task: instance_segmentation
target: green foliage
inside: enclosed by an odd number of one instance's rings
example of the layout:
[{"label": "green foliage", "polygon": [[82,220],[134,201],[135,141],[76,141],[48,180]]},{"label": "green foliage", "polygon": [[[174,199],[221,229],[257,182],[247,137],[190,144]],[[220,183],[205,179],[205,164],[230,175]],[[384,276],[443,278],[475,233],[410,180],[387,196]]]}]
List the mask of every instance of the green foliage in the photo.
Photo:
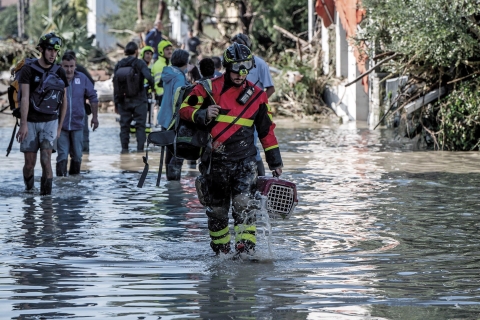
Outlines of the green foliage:
[{"label": "green foliage", "polygon": [[[278,103],[284,106],[279,108],[278,113],[288,115],[294,113],[310,115],[320,113],[324,113],[327,109],[321,97],[326,84],[327,84],[328,78],[320,73],[319,70],[315,70],[310,64],[300,60],[297,55],[289,52],[284,52],[279,54],[275,63],[281,67],[281,73],[275,77],[275,92],[270,99],[271,102]],[[304,77],[298,82],[294,84],[290,83],[287,76],[288,72],[297,72]],[[288,110],[284,108],[289,105]]]},{"label": "green foliage", "polygon": [[87,63],[88,54],[92,50],[93,36],[88,36],[86,26],[88,9],[86,0],[54,0],[52,11],[53,15],[51,21],[48,17],[48,0],[37,0],[32,5],[30,11],[29,26],[26,30],[32,43],[36,43],[41,35],[50,32],[54,32],[65,40],[62,52],[68,49],[76,51],[78,62],[83,64]]},{"label": "green foliage", "polygon": [[303,33],[302,39],[306,40],[306,32],[308,29],[308,13],[306,0],[255,0],[256,5],[259,15],[254,21],[253,34],[256,41],[256,48],[264,50],[269,48],[268,40],[274,41],[270,50],[277,52],[281,52],[289,48],[295,48],[296,44],[293,40],[282,35],[278,30],[274,29],[274,25],[281,27],[296,35]]},{"label": "green foliage", "polygon": [[[362,31],[357,37],[378,45],[369,49],[377,51],[392,51],[403,54],[408,59],[415,57],[415,60],[433,67],[446,66],[444,67],[456,66],[461,62],[480,55],[479,37],[480,33],[476,34],[480,30],[473,17],[480,13],[480,5],[478,1],[464,0],[418,0],[414,1],[408,0],[364,0],[362,3],[367,12],[367,17],[362,23]],[[374,56],[374,51],[369,54]]]},{"label": "green foliage", "polygon": [[0,11],[0,35],[2,35],[2,37],[11,36],[16,36],[18,30],[17,29],[17,8],[15,5],[11,5]]},{"label": "green foliage", "polygon": [[[143,7],[143,18],[146,23],[142,30],[137,30],[137,20],[138,16],[137,11],[137,2],[130,0],[114,0],[118,5],[119,10],[117,14],[110,15],[105,19],[105,23],[112,29],[146,32],[153,27],[158,9],[159,0],[144,0]],[[115,36],[124,41],[128,41],[131,36],[128,32],[123,34],[118,34]],[[165,23],[165,17],[163,22]]]},{"label": "green foliage", "polygon": [[480,101],[480,78],[475,80],[461,84],[446,97],[440,104],[440,109],[438,113],[439,123],[440,124],[438,136],[438,142],[443,149],[454,151],[467,151],[479,149],[480,135],[480,111],[479,107]]},{"label": "green foliage", "polygon": [[[245,0],[241,1],[233,0],[226,0],[216,9],[220,9],[215,17],[218,21],[222,22],[227,32],[240,29],[234,27],[242,27],[240,23],[238,26],[231,25],[224,19],[226,12],[221,10],[233,5],[238,9],[242,2],[247,9],[247,16],[252,16],[250,31],[249,35],[256,50],[259,50],[265,53],[269,47],[271,52],[279,53],[288,48],[295,48],[295,42],[289,38],[285,37],[278,31],[274,29],[274,25],[280,26],[294,34],[303,34],[305,39],[307,29],[308,21],[306,2],[303,0]],[[198,0],[194,1],[181,1],[177,2],[191,21],[195,21],[201,12],[202,17],[214,16],[215,9],[215,5],[219,5],[219,2],[214,0]],[[229,38],[235,34],[225,35]]]}]

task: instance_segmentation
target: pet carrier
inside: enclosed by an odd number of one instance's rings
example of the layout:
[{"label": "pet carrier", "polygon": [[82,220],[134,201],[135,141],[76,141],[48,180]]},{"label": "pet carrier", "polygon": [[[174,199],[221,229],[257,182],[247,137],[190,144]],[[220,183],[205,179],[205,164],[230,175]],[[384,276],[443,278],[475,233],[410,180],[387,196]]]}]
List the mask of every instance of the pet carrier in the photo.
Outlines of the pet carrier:
[{"label": "pet carrier", "polygon": [[280,217],[287,220],[291,215],[295,207],[298,203],[297,193],[295,184],[291,182],[274,177],[259,176],[257,182],[257,188],[261,195],[266,196],[266,208],[270,218],[276,218]]}]

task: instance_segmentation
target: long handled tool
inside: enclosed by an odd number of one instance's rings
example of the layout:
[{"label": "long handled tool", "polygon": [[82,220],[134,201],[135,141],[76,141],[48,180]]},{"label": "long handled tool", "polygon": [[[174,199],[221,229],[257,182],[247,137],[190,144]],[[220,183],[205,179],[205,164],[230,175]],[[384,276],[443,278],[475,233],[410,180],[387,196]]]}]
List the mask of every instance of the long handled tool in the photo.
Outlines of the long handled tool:
[{"label": "long handled tool", "polygon": [[18,124],[18,119],[17,117],[16,121],[12,134],[10,142],[6,151],[7,151],[6,157],[7,156],[8,158],[8,156],[11,151],[14,139],[15,139],[15,136]]},{"label": "long handled tool", "polygon": [[158,187],[160,184],[161,176],[163,168],[164,155],[165,147],[166,146],[162,146],[161,149],[161,154],[160,159],[159,170],[157,178],[156,186]]},{"label": "long handled tool", "polygon": [[165,150],[165,146],[173,144],[175,137],[175,132],[171,130],[169,131],[159,131],[150,133],[147,138],[147,143],[146,156],[143,157],[143,161],[145,164],[145,166],[139,181],[136,187],[142,188],[148,172],[149,167],[148,160],[148,147],[150,143],[157,146],[161,146],[161,156],[159,168],[159,173],[158,173],[156,186],[160,185],[161,174],[163,169],[164,154]]},{"label": "long handled tool", "polygon": [[149,170],[148,157],[148,142],[147,145],[146,155],[142,157],[143,159],[144,165],[145,163],[144,169],[137,185],[138,188],[142,188]]}]

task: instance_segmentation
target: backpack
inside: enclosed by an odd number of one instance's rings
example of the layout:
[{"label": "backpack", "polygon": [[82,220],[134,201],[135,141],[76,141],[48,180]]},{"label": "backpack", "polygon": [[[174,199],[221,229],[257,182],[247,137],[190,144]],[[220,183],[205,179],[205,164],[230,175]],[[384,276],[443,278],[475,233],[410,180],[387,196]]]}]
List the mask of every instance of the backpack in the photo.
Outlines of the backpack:
[{"label": "backpack", "polygon": [[53,65],[50,70],[46,72],[41,68],[32,63],[31,68],[43,72],[43,75],[39,86],[34,91],[30,93],[30,103],[36,111],[46,114],[58,114],[58,110],[63,101],[65,83],[57,73],[60,66],[56,64]]},{"label": "backpack", "polygon": [[173,105],[173,116],[170,124],[167,130],[173,130],[175,133],[175,139],[173,144],[166,146],[176,157],[188,160],[198,160],[200,157],[204,148],[206,148],[211,139],[210,133],[204,130],[198,129],[195,123],[181,119],[179,110],[181,105],[186,98],[197,84],[201,84],[212,101],[213,102],[211,81],[199,81],[195,84],[183,86],[177,89],[175,93]]},{"label": "backpack", "polygon": [[11,70],[12,77],[12,81],[7,90],[9,103],[12,113],[15,117],[20,118],[21,89],[19,82],[22,72],[24,66],[27,65],[39,72],[42,73],[42,78],[38,87],[30,93],[30,103],[36,111],[47,114],[57,114],[60,105],[62,105],[65,86],[64,81],[58,76],[57,72],[60,67],[59,65],[53,65],[49,71],[45,72],[45,70],[34,63],[37,59],[29,58],[23,59]]},{"label": "backpack", "polygon": [[11,71],[11,82],[7,90],[7,93],[10,109],[12,113],[16,118],[20,118],[20,103],[21,99],[19,79],[21,75],[21,71],[24,65],[30,65],[37,59],[31,58],[26,58],[19,61]]},{"label": "backpack", "polygon": [[136,69],[134,66],[136,59],[133,59],[129,64],[125,65],[119,65],[119,68],[115,72],[113,80],[116,94],[121,98],[128,97],[134,97],[138,95],[141,89],[140,73]]}]

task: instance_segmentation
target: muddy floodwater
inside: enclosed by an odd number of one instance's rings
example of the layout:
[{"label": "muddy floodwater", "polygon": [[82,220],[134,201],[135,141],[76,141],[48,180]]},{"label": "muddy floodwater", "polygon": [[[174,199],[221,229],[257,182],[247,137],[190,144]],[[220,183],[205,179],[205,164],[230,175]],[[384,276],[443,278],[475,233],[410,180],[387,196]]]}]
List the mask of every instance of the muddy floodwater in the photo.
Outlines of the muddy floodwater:
[{"label": "muddy floodwater", "polygon": [[288,119],[279,121],[276,129],[285,165],[283,178],[297,184],[299,203],[290,220],[268,220],[262,215],[258,227],[257,262],[216,258],[210,248],[206,216],[196,194],[194,182],[198,172],[184,164],[181,182],[167,182],[163,177],[159,188],[155,186],[159,157],[157,148],[150,155],[150,172],[143,188],[136,188],[143,166],[141,153],[120,154],[119,127],[114,114],[100,114],[100,128],[91,134],[90,154],[84,155],[81,176],[54,178],[53,196],[39,197],[40,163],[35,170],[36,193],[25,194],[22,176],[23,157],[16,142],[8,158],[5,154],[14,121],[10,116],[0,115],[0,319],[331,319],[480,319],[480,153],[413,152],[406,146],[392,143],[390,131],[382,129],[373,131],[359,124],[328,125]]}]

